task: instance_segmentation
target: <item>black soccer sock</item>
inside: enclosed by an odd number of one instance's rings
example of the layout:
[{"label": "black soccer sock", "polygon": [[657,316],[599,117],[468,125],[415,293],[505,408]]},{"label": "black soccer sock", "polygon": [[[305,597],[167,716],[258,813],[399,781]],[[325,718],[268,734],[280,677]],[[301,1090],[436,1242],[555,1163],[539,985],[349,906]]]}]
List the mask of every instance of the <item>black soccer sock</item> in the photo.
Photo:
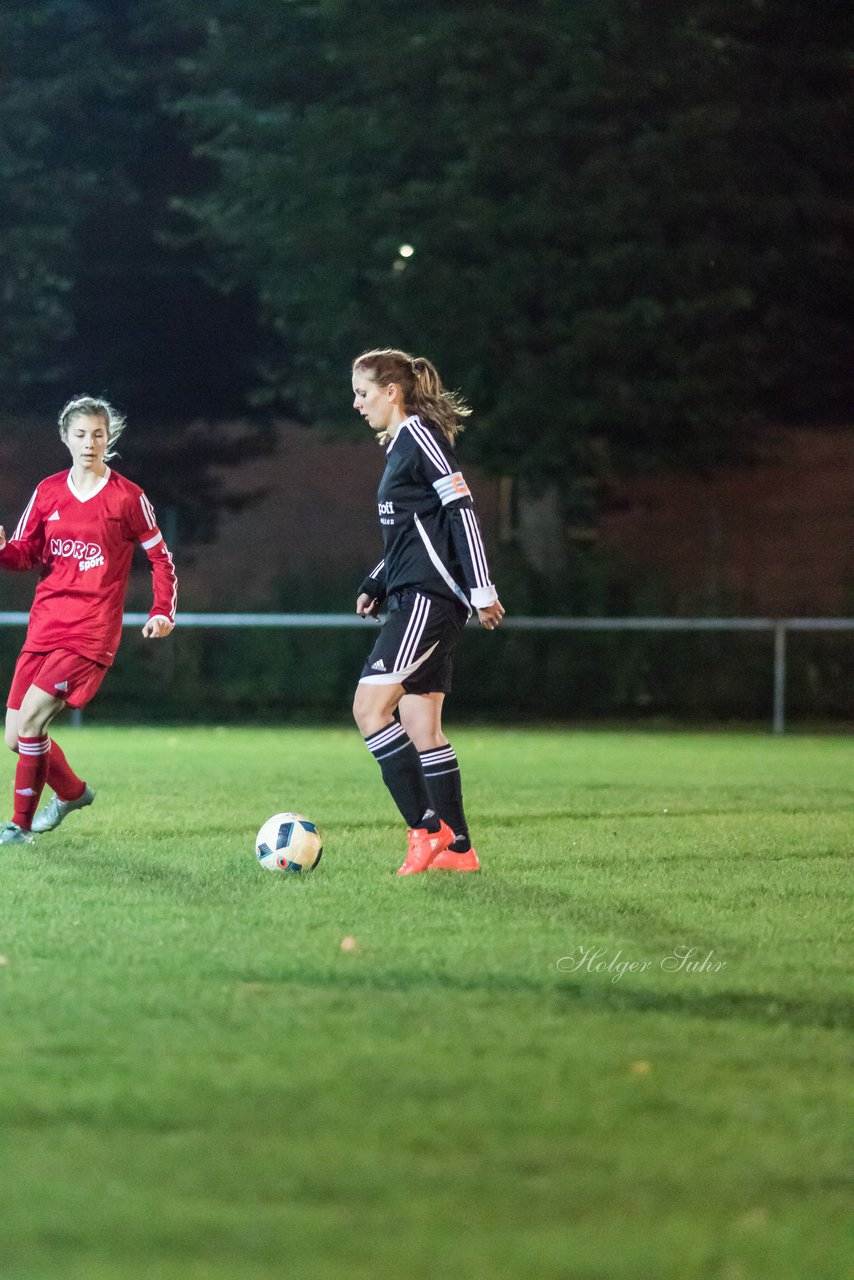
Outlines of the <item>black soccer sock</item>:
[{"label": "black soccer sock", "polygon": [[455,839],[450,847],[453,852],[465,852],[471,847],[468,829],[464,813],[460,772],[457,758],[451,743],[442,747],[421,752],[420,757],[431,805],[439,815],[455,833]]},{"label": "black soccer sock", "polygon": [[432,832],[439,831],[439,819],[431,806],[431,802],[418,752],[402,725],[397,720],[364,740],[380,766],[384,782],[408,826],[412,828],[422,827]]}]

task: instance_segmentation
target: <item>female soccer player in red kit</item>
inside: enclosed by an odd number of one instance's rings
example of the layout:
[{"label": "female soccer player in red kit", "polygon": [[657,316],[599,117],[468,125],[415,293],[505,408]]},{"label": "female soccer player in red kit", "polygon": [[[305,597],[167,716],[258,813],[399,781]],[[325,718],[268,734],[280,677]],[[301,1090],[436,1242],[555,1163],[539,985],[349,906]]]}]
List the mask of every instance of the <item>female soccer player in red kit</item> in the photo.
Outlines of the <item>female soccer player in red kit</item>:
[{"label": "female soccer player in red kit", "polygon": [[[175,623],[176,580],[172,559],[158,527],[153,508],[142,490],[106,465],[126,422],[107,401],[82,395],[68,402],[59,415],[60,436],[71,454],[72,467],[39,483],[10,540],[0,525],[0,567],[15,571],[38,567],[40,572],[25,642],[17,663],[7,701],[5,743],[17,755],[13,820],[0,828],[0,844],[32,844],[32,831],[52,831],[70,811],[92,804],[94,791],[74,773],[61,749],[48,736],[48,727],[65,704],[80,709],[93,698],[115,656],[121,633],[123,607],[135,543],[142,546],[151,562],[154,600],[142,635],[153,640],[170,635]],[[56,794],[37,816],[38,802],[46,782]]]}]

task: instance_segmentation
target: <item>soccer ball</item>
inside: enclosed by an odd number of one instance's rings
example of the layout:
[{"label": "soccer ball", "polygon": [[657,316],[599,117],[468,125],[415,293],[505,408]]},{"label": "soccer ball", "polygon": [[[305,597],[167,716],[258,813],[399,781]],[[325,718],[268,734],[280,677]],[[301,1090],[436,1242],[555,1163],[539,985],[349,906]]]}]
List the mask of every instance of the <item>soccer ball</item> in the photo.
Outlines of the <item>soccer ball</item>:
[{"label": "soccer ball", "polygon": [[261,865],[269,870],[301,873],[315,868],[321,859],[323,847],[322,838],[315,824],[300,814],[286,812],[275,815],[267,820],[259,830],[256,840],[256,854]]}]

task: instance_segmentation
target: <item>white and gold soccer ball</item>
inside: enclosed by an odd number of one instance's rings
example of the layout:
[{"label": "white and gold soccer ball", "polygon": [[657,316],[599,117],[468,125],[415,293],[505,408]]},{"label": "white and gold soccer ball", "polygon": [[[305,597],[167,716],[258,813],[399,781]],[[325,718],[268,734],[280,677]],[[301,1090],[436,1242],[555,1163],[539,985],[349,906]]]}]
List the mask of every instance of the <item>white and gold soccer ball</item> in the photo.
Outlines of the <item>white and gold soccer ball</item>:
[{"label": "white and gold soccer ball", "polygon": [[305,816],[291,812],[283,812],[270,817],[259,830],[256,840],[256,854],[260,865],[269,870],[300,873],[313,870],[320,861],[323,850],[322,836],[316,825]]}]

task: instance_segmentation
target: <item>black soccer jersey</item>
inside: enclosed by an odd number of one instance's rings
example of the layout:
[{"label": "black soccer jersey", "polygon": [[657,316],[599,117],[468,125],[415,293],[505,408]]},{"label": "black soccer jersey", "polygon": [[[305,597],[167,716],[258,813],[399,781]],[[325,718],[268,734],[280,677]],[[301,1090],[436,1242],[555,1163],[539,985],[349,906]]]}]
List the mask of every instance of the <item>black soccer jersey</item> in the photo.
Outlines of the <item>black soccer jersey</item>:
[{"label": "black soccer jersey", "polygon": [[456,599],[468,610],[488,607],[499,598],[490,578],[479,525],[471,497],[452,448],[443,433],[420,418],[412,415],[401,424],[387,450],[387,463],[378,491],[378,508],[386,555],[363,583],[360,589],[381,601],[388,594],[412,587],[439,597]]}]

